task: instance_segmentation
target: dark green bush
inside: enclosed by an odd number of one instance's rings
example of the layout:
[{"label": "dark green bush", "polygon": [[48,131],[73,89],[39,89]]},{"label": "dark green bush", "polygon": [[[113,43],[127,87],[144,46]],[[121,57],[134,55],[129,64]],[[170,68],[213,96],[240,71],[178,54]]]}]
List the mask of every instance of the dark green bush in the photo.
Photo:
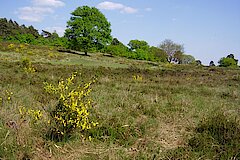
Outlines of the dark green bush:
[{"label": "dark green bush", "polygon": [[[233,117],[227,116],[222,113],[219,113],[204,120],[195,128],[194,132],[193,137],[189,139],[186,147],[181,147],[177,149],[170,151],[167,156],[170,159],[182,159],[195,158],[197,159],[201,157],[204,159],[240,159],[240,125],[237,117]],[[186,156],[188,158],[182,158]]]},{"label": "dark green bush", "polygon": [[237,67],[237,61],[235,59],[231,58],[223,57],[225,58],[221,58],[219,62],[218,62],[220,67]]},{"label": "dark green bush", "polygon": [[128,48],[126,46],[122,45],[110,45],[105,48],[105,52],[110,54],[113,55],[117,56],[121,56],[125,57],[128,51]]}]

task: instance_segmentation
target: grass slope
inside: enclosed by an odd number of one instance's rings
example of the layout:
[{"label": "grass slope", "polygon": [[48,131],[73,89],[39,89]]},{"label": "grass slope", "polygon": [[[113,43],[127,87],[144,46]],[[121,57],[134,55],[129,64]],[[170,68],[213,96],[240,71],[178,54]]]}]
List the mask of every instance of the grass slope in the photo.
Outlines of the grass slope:
[{"label": "grass slope", "polygon": [[[211,68],[205,67],[169,65],[160,65],[148,62],[135,61],[119,58],[107,57],[100,54],[93,54],[89,57],[59,53],[50,48],[38,48],[29,46],[16,53],[17,46],[10,50],[6,45],[0,53],[0,95],[1,99],[0,108],[0,159],[129,159],[229,159],[238,159],[240,155],[239,119],[240,109],[240,69],[226,69],[215,67]],[[47,109],[56,105],[56,99],[45,94],[43,87],[43,82],[57,83],[60,79],[65,78],[75,71],[82,74],[76,81],[88,81],[93,77],[98,76],[98,82],[94,84],[91,96],[94,102],[91,117],[100,123],[97,127],[85,133],[77,132],[65,142],[53,142],[45,138],[47,126],[41,122],[32,125],[29,120],[23,121],[18,111],[21,106],[34,109]],[[33,73],[24,71],[22,57],[28,57],[32,62],[32,67],[37,71]],[[9,122],[15,122],[18,127],[13,127]],[[92,136],[91,141],[83,137]]]}]

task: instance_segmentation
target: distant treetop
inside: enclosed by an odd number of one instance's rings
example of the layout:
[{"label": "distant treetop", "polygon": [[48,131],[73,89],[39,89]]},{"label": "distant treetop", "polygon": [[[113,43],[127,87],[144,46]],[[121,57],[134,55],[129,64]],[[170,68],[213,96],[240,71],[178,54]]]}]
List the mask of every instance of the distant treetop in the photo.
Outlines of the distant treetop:
[{"label": "distant treetop", "polygon": [[224,57],[219,60],[219,62],[218,62],[220,67],[237,67],[238,65],[238,60],[234,58],[234,54],[230,54],[226,57]]},{"label": "distant treetop", "polygon": [[112,40],[110,26],[111,26],[110,22],[108,22],[106,18],[97,8],[93,7],[86,6],[82,6],[77,8],[71,13],[72,15],[67,23],[67,28],[65,31],[65,37],[67,37],[69,42],[69,48],[76,50],[85,52],[86,56],[88,51],[93,51],[99,50],[101,49],[108,44],[110,44]]},{"label": "distant treetop", "polygon": [[10,37],[11,36],[15,36],[19,34],[32,34],[35,38],[36,36],[36,38],[40,36],[37,29],[36,29],[32,26],[26,27],[24,24],[20,26],[17,22],[10,19],[9,21],[5,18],[0,18],[0,36],[4,38]]}]

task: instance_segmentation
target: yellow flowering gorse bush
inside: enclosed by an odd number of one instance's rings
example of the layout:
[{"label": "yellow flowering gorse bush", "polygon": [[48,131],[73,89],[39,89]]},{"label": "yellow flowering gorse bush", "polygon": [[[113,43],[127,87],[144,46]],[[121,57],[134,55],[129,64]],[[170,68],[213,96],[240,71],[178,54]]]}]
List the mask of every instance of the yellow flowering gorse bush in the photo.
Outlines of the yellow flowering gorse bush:
[{"label": "yellow flowering gorse bush", "polygon": [[9,44],[8,47],[8,49],[12,49],[16,46],[13,44]]},{"label": "yellow flowering gorse bush", "polygon": [[31,122],[37,122],[39,119],[40,121],[43,116],[43,114],[41,110],[39,110],[27,109],[26,107],[22,106],[19,107],[19,112],[21,116],[21,118],[27,118],[25,117],[29,116],[31,120]]},{"label": "yellow flowering gorse bush", "polygon": [[51,111],[50,116],[51,118],[49,122],[55,125],[57,132],[63,135],[68,134],[70,134],[73,130],[78,128],[82,130],[86,130],[91,128],[92,127],[97,125],[97,123],[89,121],[89,117],[90,115],[89,110],[91,106],[92,101],[88,96],[91,91],[90,86],[96,81],[94,80],[92,81],[83,85],[80,85],[74,88],[74,80],[76,76],[76,72],[75,71],[70,77],[65,80],[61,80],[57,85],[53,85],[46,82],[44,83],[45,87],[44,88],[46,92],[52,94],[57,95],[58,99],[58,105]]},{"label": "yellow flowering gorse bush", "polygon": [[21,64],[23,68],[23,70],[27,73],[35,73],[36,71],[34,67],[33,68],[32,63],[28,57],[23,57],[21,60]]}]

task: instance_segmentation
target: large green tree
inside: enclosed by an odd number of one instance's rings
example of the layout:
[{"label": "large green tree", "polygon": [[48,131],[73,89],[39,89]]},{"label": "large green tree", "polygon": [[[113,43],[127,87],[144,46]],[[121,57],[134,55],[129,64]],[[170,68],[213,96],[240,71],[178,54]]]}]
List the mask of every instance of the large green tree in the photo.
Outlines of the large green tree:
[{"label": "large green tree", "polygon": [[98,50],[102,48],[106,45],[110,43],[112,39],[111,34],[110,24],[107,20],[106,18],[97,8],[93,7],[85,6],[81,6],[83,7],[78,7],[76,10],[71,13],[72,15],[70,19],[67,23],[67,28],[65,31],[65,37],[67,37],[69,41],[69,48],[80,51],[82,51],[87,55],[88,52],[94,50]]}]

